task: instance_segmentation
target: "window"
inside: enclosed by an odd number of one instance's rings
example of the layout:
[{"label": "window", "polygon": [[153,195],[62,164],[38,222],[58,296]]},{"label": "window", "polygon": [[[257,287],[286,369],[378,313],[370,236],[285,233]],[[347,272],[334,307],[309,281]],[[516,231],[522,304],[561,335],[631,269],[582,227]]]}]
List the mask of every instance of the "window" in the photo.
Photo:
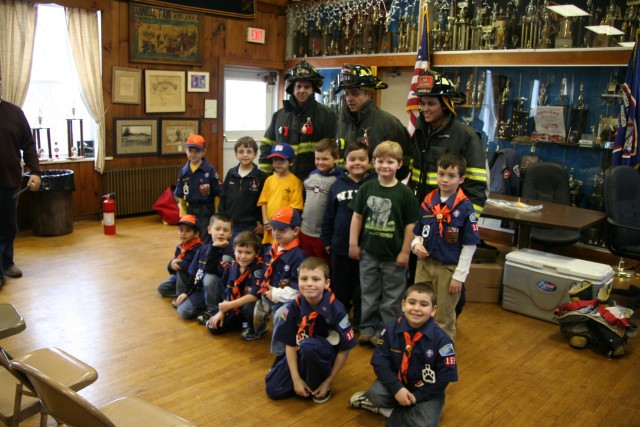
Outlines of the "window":
[{"label": "window", "polygon": [[[96,132],[96,124],[89,114],[81,98],[79,82],[70,47],[66,26],[65,8],[55,5],[43,5],[38,5],[38,15],[34,46],[31,78],[23,110],[32,128],[50,128],[52,157],[62,159],[69,157],[67,126],[73,122],[73,146],[78,148],[80,140],[80,121],[76,120],[69,122],[69,119],[83,119],[83,138],[85,142],[86,155],[92,155]],[[41,152],[45,159],[49,158],[48,146],[45,131],[41,131]]]}]

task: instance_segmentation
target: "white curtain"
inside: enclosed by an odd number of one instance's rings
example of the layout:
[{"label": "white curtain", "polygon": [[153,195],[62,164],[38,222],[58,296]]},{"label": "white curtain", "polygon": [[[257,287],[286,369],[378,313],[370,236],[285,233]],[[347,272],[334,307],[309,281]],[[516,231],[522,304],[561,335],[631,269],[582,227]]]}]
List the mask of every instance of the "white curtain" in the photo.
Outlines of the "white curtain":
[{"label": "white curtain", "polygon": [[31,1],[11,0],[0,0],[0,68],[3,84],[3,98],[9,102],[22,107],[25,100],[30,81],[32,58],[37,15],[35,6]]},{"label": "white curtain", "polygon": [[81,85],[81,96],[89,112],[97,124],[95,159],[95,169],[100,173],[104,171],[105,157],[105,137],[106,133],[105,122],[105,113],[103,97],[100,54],[101,50],[99,34],[98,17],[97,12],[82,9],[66,8],[68,31],[72,53]]}]

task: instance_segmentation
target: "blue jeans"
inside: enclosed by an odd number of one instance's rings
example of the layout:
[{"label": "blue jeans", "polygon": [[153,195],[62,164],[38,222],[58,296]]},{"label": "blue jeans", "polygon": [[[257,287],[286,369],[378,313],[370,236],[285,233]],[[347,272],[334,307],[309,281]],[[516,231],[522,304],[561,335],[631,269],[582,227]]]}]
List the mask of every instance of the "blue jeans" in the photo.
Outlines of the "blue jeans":
[{"label": "blue jeans", "polygon": [[176,297],[181,294],[186,292],[186,284],[190,278],[187,272],[181,270],[172,275],[168,278],[159,284],[158,283],[157,289],[161,296],[166,297]]},{"label": "blue jeans", "polygon": [[393,411],[386,422],[386,426],[390,427],[401,426],[411,426],[438,427],[445,399],[443,395],[441,398],[436,398],[407,407],[399,405],[394,396],[377,379],[365,394],[373,405],[382,408],[393,408]]},{"label": "blue jeans", "polygon": [[20,186],[14,188],[0,189],[0,252],[1,256],[0,271],[0,277],[4,277],[4,269],[14,265],[13,257],[14,247],[14,241],[16,237],[18,229],[17,222],[17,216],[18,198],[14,198],[13,195],[20,190]]},{"label": "blue jeans", "polygon": [[362,312],[360,326],[360,331],[375,334],[381,333],[384,326],[396,320],[401,313],[401,301],[407,285],[406,280],[405,268],[397,267],[395,260],[387,261],[380,261],[363,250],[361,254],[360,265],[360,279]]},{"label": "blue jeans", "polygon": [[193,319],[206,310],[208,310],[213,313],[218,311],[218,304],[221,300],[221,278],[213,274],[205,274],[203,281],[203,289],[196,290],[178,306],[177,310],[180,317],[184,319]]}]

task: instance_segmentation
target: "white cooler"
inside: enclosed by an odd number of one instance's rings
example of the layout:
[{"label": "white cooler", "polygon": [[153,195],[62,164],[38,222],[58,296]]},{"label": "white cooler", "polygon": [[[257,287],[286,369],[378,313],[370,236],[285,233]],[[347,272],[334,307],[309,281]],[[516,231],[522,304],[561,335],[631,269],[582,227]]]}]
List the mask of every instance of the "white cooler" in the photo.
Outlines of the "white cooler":
[{"label": "white cooler", "polygon": [[569,301],[568,291],[572,282],[587,280],[592,283],[594,299],[600,287],[611,284],[613,272],[611,266],[603,264],[576,259],[529,249],[523,249],[506,254],[506,259],[503,278],[503,292],[502,305],[504,309],[554,323],[553,312],[556,307]]}]

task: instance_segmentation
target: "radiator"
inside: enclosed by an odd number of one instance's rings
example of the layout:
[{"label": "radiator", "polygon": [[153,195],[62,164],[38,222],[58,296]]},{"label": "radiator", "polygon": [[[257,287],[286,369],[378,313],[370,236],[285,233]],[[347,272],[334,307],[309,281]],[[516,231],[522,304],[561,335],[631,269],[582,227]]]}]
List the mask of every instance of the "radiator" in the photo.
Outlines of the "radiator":
[{"label": "radiator", "polygon": [[103,176],[103,188],[105,193],[115,193],[116,205],[116,216],[122,216],[140,214],[153,212],[153,205],[166,188],[176,184],[181,165],[161,166],[106,170]]}]

